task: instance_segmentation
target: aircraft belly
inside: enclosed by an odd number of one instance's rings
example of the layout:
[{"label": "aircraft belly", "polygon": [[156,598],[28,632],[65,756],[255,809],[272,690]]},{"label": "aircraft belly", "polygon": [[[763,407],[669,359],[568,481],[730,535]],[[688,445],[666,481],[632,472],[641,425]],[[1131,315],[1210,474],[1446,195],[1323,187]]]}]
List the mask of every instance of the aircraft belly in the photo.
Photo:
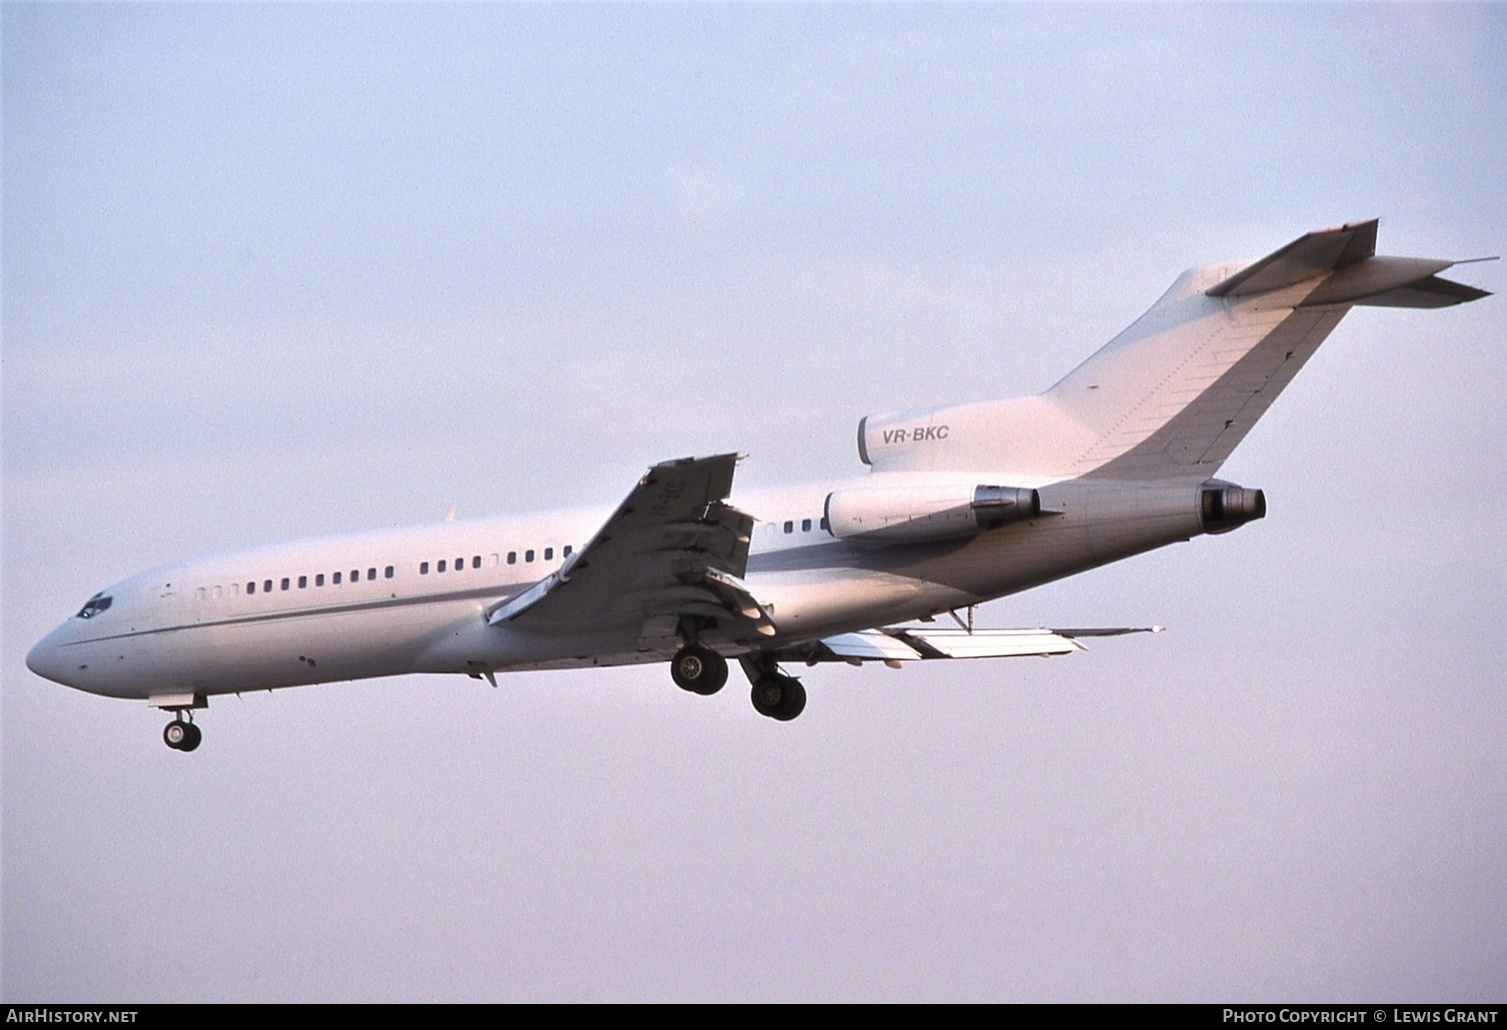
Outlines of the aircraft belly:
[{"label": "aircraft belly", "polygon": [[478,674],[484,671],[502,671],[525,668],[567,668],[667,660],[672,652],[646,651],[639,646],[639,626],[628,626],[612,631],[583,633],[551,632],[509,624],[489,625],[477,611],[452,620],[432,637],[413,660],[412,672]]},{"label": "aircraft belly", "polygon": [[1123,557],[1188,539],[1199,533],[1196,483],[1141,485],[1071,482],[1042,489],[1042,504],[1052,514],[980,533],[970,539],[901,546],[848,546],[832,551],[832,565],[824,566],[771,556],[750,565],[764,569],[749,579],[755,595],[770,605],[780,640],[805,639],[897,622],[1005,596],[1095,567]]},{"label": "aircraft belly", "polygon": [[813,639],[863,623],[863,628],[910,617],[910,612],[932,609],[947,602],[929,600],[936,592],[935,585],[910,575],[883,570],[852,568],[833,568],[767,573],[750,580],[751,591],[767,608],[777,628],[777,642]]},{"label": "aircraft belly", "polygon": [[403,674],[413,671],[414,659],[455,616],[455,609],[465,607],[479,622],[478,605],[466,604],[401,606],[385,609],[299,614],[280,614],[166,628],[110,642],[106,650],[120,653],[112,668],[111,687],[116,696],[141,697],[178,690],[218,694]]}]

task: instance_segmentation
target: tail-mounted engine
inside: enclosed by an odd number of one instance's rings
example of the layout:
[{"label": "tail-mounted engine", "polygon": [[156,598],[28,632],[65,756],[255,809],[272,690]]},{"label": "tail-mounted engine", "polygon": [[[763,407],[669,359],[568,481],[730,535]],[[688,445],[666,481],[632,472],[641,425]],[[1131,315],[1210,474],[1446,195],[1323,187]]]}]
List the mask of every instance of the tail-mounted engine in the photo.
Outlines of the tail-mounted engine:
[{"label": "tail-mounted engine", "polygon": [[856,488],[829,493],[825,508],[827,526],[832,535],[840,539],[879,544],[925,542],[963,538],[1016,522],[1038,517],[1042,511],[1037,490],[981,484],[970,488],[951,485],[930,487]]},{"label": "tail-mounted engine", "polygon": [[1211,534],[1228,532],[1248,522],[1264,518],[1266,514],[1266,503],[1263,490],[1245,488],[1217,480],[1211,480],[1202,487],[1200,495],[1200,518],[1203,530]]}]

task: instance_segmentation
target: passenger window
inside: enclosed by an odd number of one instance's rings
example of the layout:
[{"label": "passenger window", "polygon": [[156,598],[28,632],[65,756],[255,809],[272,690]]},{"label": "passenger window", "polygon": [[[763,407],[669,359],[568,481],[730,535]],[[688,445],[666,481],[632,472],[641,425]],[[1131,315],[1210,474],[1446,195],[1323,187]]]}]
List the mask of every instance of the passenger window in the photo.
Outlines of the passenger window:
[{"label": "passenger window", "polygon": [[793,533],[793,521],[786,521],[784,524],[784,533],[789,534]]},{"label": "passenger window", "polygon": [[812,522],[809,518],[802,521],[802,532],[809,532],[812,528]]},{"label": "passenger window", "polygon": [[264,592],[271,592],[273,589],[273,580],[269,579],[265,581],[263,588]]},{"label": "passenger window", "polygon": [[516,564],[517,560],[517,551],[509,551],[507,557],[507,564]]},{"label": "passenger window", "polygon": [[420,564],[419,571],[421,575],[427,575],[429,572],[429,562],[421,562]]},{"label": "passenger window", "polygon": [[281,579],[281,583],[280,584],[281,590],[285,591],[290,589],[290,579],[285,577]]},{"label": "passenger window", "polygon": [[500,563],[500,556],[497,552],[490,555],[490,565],[493,567],[497,567]]},{"label": "passenger window", "polygon": [[317,574],[315,578],[315,587],[322,587],[325,583],[325,574]]},{"label": "passenger window", "polygon": [[332,583],[335,585],[340,585],[342,581],[342,572],[337,572],[332,575]]},{"label": "passenger window", "polygon": [[481,568],[482,562],[482,557],[479,555],[473,557],[472,564],[472,569],[477,569]]},{"label": "passenger window", "polygon": [[201,587],[196,590],[197,599],[201,601],[206,599],[207,593],[205,588]]},{"label": "passenger window", "polygon": [[219,584],[213,587],[211,596],[216,599],[222,598],[222,588]]},{"label": "passenger window", "polygon": [[256,593],[256,585],[255,581],[249,581],[246,585],[246,591],[248,595]]},{"label": "passenger window", "polygon": [[530,563],[534,561],[535,556],[535,552],[531,549],[525,551],[525,561]]},{"label": "passenger window", "polygon": [[569,557],[572,553],[573,549],[572,545],[565,545],[562,554],[563,557]]},{"label": "passenger window", "polygon": [[544,549],[544,560],[553,560],[553,547],[548,547]]},{"label": "passenger window", "polygon": [[367,580],[375,580],[377,577],[377,571],[375,567],[367,569]]},{"label": "passenger window", "polygon": [[385,568],[385,578],[390,579],[394,578],[395,571],[393,566],[390,565]]},{"label": "passenger window", "polygon": [[465,567],[465,561],[463,557],[460,557],[455,560],[453,567],[454,571],[463,571]]},{"label": "passenger window", "polygon": [[307,576],[301,575],[298,579],[298,585],[299,589],[306,589],[308,584]]},{"label": "passenger window", "polygon": [[829,531],[829,525],[828,520],[824,515],[820,521],[820,528],[825,531]]},{"label": "passenger window", "polygon": [[442,573],[446,571],[446,560],[440,560],[437,564],[437,569],[435,570],[439,573]]}]

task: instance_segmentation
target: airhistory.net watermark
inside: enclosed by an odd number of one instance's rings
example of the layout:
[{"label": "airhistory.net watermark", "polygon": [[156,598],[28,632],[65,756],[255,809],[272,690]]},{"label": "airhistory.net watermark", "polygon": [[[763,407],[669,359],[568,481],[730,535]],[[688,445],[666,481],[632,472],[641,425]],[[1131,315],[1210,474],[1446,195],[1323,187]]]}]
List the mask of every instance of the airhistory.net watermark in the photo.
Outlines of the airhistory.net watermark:
[{"label": "airhistory.net watermark", "polygon": [[139,1010],[65,1008],[41,1006],[22,1007],[11,1006],[6,1009],[5,1023],[134,1023]]}]

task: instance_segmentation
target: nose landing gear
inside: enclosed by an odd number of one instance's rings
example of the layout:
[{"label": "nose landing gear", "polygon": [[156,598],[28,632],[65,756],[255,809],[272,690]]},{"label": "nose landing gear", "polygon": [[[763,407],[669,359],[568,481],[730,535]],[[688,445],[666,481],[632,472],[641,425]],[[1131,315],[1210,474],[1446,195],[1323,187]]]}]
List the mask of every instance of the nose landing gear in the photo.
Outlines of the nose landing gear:
[{"label": "nose landing gear", "polygon": [[202,732],[191,720],[191,713],[188,722],[184,720],[183,711],[178,711],[175,716],[175,720],[165,727],[163,734],[164,740],[168,747],[190,753],[198,747],[202,739]]},{"label": "nose landing gear", "polygon": [[198,747],[202,739],[202,732],[193,722],[193,710],[207,707],[207,700],[204,694],[195,692],[151,694],[147,699],[150,707],[169,712],[174,716],[174,721],[168,724],[163,731],[163,739],[169,748],[189,753]]}]

